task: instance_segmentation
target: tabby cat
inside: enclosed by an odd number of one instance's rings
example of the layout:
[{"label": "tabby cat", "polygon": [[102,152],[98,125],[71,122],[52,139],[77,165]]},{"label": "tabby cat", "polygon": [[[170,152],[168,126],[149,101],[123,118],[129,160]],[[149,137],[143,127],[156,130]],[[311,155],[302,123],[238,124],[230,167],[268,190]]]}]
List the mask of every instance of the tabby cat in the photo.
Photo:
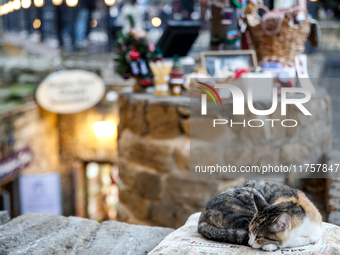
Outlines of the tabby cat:
[{"label": "tabby cat", "polygon": [[251,180],[237,186],[226,188],[215,195],[207,204],[200,217],[198,227],[198,232],[206,238],[217,241],[238,244],[246,245],[268,251],[273,251],[280,248],[302,246],[316,241],[322,236],[322,218],[318,210],[308,199],[302,191],[291,188],[279,182]]}]

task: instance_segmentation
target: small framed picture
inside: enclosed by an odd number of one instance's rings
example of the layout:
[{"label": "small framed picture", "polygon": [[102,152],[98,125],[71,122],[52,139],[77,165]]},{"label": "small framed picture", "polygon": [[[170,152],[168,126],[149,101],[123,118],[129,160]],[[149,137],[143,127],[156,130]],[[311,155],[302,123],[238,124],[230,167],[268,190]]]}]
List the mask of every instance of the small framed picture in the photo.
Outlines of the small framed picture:
[{"label": "small framed picture", "polygon": [[201,52],[201,60],[202,66],[207,72],[211,77],[218,78],[223,78],[227,76],[232,72],[238,69],[257,67],[257,61],[256,54],[254,50],[232,50],[230,51],[211,51]]}]

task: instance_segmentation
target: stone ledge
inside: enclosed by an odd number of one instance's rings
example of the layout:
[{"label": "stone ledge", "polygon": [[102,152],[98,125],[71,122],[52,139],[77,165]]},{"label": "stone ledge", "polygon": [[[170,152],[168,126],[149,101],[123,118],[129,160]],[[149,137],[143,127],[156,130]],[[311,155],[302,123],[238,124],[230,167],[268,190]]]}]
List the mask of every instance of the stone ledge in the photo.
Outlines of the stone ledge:
[{"label": "stone ledge", "polygon": [[3,224],[0,228],[0,254],[29,254],[33,255],[50,254],[90,254],[94,255],[113,254],[128,254],[133,255],[146,254],[162,241],[164,237],[171,233],[174,229],[166,228],[135,225],[114,221],[106,221],[101,224],[92,220],[75,217],[67,217],[51,215],[43,215],[31,213],[20,216],[8,222],[2,218],[8,218],[7,212],[0,212],[0,225]]}]

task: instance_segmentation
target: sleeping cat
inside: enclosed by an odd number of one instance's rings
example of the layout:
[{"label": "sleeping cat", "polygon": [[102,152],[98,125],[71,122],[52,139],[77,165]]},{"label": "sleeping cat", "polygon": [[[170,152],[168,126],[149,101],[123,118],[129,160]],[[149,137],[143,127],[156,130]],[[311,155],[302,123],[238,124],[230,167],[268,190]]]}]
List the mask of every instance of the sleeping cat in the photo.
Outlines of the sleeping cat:
[{"label": "sleeping cat", "polygon": [[302,191],[291,188],[284,184],[272,181],[265,181],[251,180],[240,185],[224,189],[215,195],[207,204],[200,217],[198,224],[198,232],[206,238],[217,241],[238,244],[246,245],[268,251],[273,251],[280,248],[302,246],[316,241],[322,236],[322,218],[318,210],[308,199]]}]

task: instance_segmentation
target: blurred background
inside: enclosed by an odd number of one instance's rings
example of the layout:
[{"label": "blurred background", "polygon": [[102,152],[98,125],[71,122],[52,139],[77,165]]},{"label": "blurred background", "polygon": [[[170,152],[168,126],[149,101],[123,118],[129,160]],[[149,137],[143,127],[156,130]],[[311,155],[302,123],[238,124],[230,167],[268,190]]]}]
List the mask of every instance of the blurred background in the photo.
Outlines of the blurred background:
[{"label": "blurred background", "polygon": [[[236,50],[242,48],[241,42],[229,43],[216,47],[213,40],[212,2],[205,0],[19,0],[6,1],[0,0],[0,210],[8,210],[12,218],[30,211],[43,213],[81,216],[100,221],[117,219],[131,223],[179,227],[190,214],[201,209],[208,198],[219,188],[240,182],[230,180],[219,186],[211,183],[191,181],[188,176],[189,148],[190,126],[187,125],[190,113],[187,107],[179,104],[175,108],[152,105],[149,98],[118,99],[121,92],[131,89],[137,82],[124,72],[116,69],[119,64],[119,54],[122,50],[122,34],[130,33],[132,16],[135,28],[144,33],[150,51],[157,52],[157,45],[161,50],[159,58],[172,58],[177,52],[186,75],[200,67],[200,52],[210,50]],[[71,114],[59,114],[44,110],[35,102],[35,89],[52,72],[74,69],[90,71],[100,76],[105,85],[105,95],[99,103],[87,110]],[[308,67],[311,78],[340,78],[340,1],[323,0],[308,0],[304,1],[311,17],[318,21],[322,37],[317,48],[307,42],[305,52],[308,56]],[[308,184],[307,189],[312,194],[326,218],[334,210],[339,225],[340,185],[319,180]],[[332,145],[328,152],[338,158],[340,147],[340,112],[338,96],[340,89],[337,79],[330,79],[328,83],[320,85],[326,89],[331,99],[332,123],[333,130],[327,138]],[[263,2],[270,8],[286,8],[297,5],[299,1],[268,1]],[[237,21],[224,28],[224,34],[230,31],[242,31]],[[335,200],[326,200],[328,189],[331,185],[335,186]],[[237,0],[232,7],[241,17],[246,2],[239,6]],[[177,179],[167,172],[174,172],[174,176],[180,175],[183,169],[183,178]],[[122,137],[122,131],[129,129],[133,134],[127,133]],[[147,134],[151,134],[152,140],[143,140]],[[150,118],[156,118],[159,122],[153,123]],[[205,196],[200,202],[200,194]],[[173,118],[177,123],[172,126]],[[148,81],[145,77],[141,81]]]}]

